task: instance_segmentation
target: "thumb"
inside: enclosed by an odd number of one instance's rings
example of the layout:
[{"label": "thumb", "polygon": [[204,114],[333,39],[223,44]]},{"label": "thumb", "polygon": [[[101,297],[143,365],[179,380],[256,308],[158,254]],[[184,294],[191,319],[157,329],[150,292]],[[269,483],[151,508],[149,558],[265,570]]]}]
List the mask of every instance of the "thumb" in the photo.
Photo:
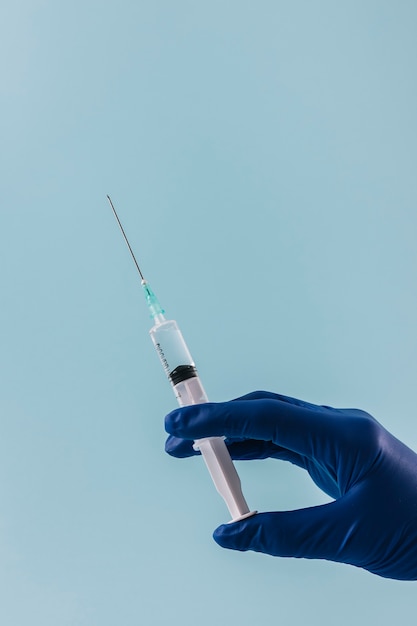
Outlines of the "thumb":
[{"label": "thumb", "polygon": [[352,508],[345,501],[346,496],[338,500],[321,506],[286,512],[276,512],[260,513],[254,516],[238,522],[222,525],[216,529],[213,535],[215,541],[222,547],[242,551],[252,550],[276,556],[321,559],[343,562],[359,565],[361,559],[349,540],[354,532],[356,523],[351,514]]}]

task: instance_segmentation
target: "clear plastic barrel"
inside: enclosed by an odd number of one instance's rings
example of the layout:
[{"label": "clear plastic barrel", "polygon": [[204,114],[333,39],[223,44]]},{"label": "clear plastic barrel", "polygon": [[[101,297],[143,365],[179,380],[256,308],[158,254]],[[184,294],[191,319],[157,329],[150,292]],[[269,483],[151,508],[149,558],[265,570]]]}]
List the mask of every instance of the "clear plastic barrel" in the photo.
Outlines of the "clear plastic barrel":
[{"label": "clear plastic barrel", "polygon": [[174,320],[167,320],[152,327],[150,331],[150,335],[168,378],[179,365],[187,365],[195,367],[193,360],[177,324]]}]

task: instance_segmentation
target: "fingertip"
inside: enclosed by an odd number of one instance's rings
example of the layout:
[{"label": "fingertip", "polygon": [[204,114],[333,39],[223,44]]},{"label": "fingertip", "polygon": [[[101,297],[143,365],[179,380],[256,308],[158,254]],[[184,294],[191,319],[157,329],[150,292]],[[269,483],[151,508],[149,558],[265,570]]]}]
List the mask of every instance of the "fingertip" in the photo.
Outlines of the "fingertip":
[{"label": "fingertip", "polygon": [[230,528],[234,524],[224,524],[215,529],[213,533],[213,538],[216,543],[222,548],[235,549],[233,538],[233,533],[230,532]]},{"label": "fingertip", "polygon": [[178,423],[179,417],[179,409],[175,409],[169,413],[165,416],[164,424],[165,430],[168,433],[173,435]]},{"label": "fingertip", "polygon": [[165,443],[165,452],[171,456],[177,458],[187,458],[201,453],[193,449],[193,441],[185,439],[178,438],[170,435],[167,439]]},{"label": "fingertip", "polygon": [[224,412],[222,409],[223,405],[220,403],[200,403],[202,404],[191,405],[178,408],[169,413],[165,419],[165,429],[169,434],[179,438],[192,440],[208,437],[224,436],[223,425]]},{"label": "fingertip", "polygon": [[250,549],[254,532],[258,528],[257,515],[256,515],[245,520],[224,524],[215,529],[213,534],[213,538],[220,547],[241,551],[246,551]]},{"label": "fingertip", "polygon": [[213,410],[216,405],[212,403],[206,403],[202,404],[190,405],[177,408],[170,412],[165,418],[165,429],[169,434],[179,438],[190,439],[200,438],[199,430],[201,429],[201,424]]}]

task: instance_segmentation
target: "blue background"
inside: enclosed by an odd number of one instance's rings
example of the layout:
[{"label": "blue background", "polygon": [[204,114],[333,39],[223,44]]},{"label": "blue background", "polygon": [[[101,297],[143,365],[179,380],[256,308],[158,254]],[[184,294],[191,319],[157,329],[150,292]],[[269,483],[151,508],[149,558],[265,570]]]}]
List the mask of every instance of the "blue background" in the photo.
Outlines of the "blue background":
[{"label": "blue background", "polygon": [[[212,530],[229,517],[200,459],[177,461],[164,454],[163,417],[176,403],[147,334],[150,324],[136,272],[105,197],[111,194],[144,272],[171,317],[178,319],[211,400],[220,401],[260,388],[336,406],[354,406],[368,410],[398,437],[417,449],[415,400],[416,342],[417,68],[416,3],[408,0],[294,1],[84,1],[18,0],[0,8],[1,257],[0,622],[9,626],[162,625],[283,623],[333,625],[404,622],[415,612],[416,584],[383,580],[350,566],[236,553],[220,549],[211,538]],[[257,510],[292,509],[328,501],[300,470],[282,462],[238,463],[247,501]]]}]

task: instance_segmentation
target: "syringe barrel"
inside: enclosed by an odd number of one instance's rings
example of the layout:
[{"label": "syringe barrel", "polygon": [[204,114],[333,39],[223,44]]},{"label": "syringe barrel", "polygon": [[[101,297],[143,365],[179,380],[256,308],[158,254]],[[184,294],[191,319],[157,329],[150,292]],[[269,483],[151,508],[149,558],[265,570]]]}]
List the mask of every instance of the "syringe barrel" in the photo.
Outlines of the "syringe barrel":
[{"label": "syringe barrel", "polygon": [[[196,367],[179,328],[174,320],[166,320],[155,325],[150,331],[150,335],[167,376],[170,381],[179,405],[184,406],[209,402],[207,396],[197,372]],[[194,446],[200,450],[217,490],[223,498],[232,517],[232,521],[237,521],[253,514],[248,507],[242,492],[240,479],[229,453],[223,437],[211,437],[197,440]]]},{"label": "syringe barrel", "polygon": [[192,404],[198,404],[208,402],[207,396],[201,383],[193,360],[179,328],[177,324],[174,320],[166,320],[161,323],[157,324],[151,328],[150,335],[156,350],[166,374],[171,383],[180,406],[184,406]]}]

